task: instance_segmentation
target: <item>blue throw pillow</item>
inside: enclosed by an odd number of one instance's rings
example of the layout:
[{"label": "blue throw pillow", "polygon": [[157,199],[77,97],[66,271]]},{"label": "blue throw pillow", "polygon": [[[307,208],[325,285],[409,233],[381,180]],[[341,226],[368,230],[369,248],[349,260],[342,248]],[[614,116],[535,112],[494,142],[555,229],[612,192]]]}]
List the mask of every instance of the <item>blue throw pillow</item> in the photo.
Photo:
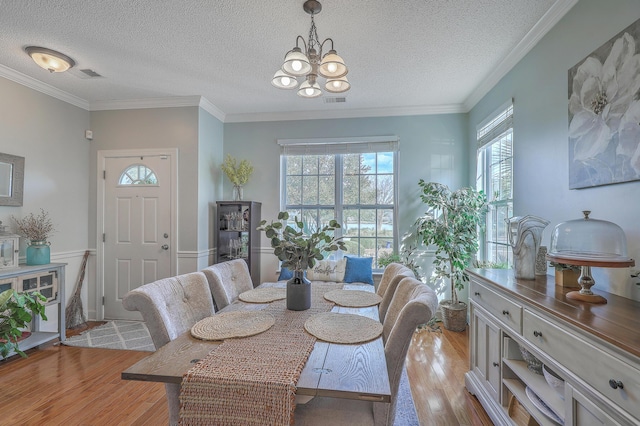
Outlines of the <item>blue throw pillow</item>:
[{"label": "blue throw pillow", "polygon": [[292,271],[285,267],[281,267],[280,274],[278,279],[279,281],[286,280],[293,278],[293,271]]},{"label": "blue throw pillow", "polygon": [[372,273],[372,257],[359,257],[345,256],[347,260],[344,281],[348,283],[355,282],[361,282],[374,285]]}]

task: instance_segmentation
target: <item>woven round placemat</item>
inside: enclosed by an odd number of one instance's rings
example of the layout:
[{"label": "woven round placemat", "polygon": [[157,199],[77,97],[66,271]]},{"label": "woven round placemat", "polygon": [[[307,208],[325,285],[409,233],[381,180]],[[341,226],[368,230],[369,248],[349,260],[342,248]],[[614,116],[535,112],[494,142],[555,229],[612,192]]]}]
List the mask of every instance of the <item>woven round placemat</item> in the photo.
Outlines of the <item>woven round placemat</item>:
[{"label": "woven round placemat", "polygon": [[373,306],[379,304],[382,299],[378,294],[360,290],[350,290],[338,289],[325,293],[324,298],[341,306],[350,307],[364,307]]},{"label": "woven round placemat", "polygon": [[267,303],[278,300],[285,299],[286,297],[286,288],[280,288],[270,287],[268,288],[259,288],[253,289],[242,293],[237,297],[242,301],[250,303]]},{"label": "woven round placemat", "polygon": [[275,318],[270,314],[262,311],[236,311],[213,315],[204,319],[196,323],[191,329],[192,336],[204,340],[222,340],[230,338],[245,337],[252,336],[264,332],[273,326],[275,322]]},{"label": "woven round placemat", "polygon": [[367,317],[351,314],[344,314],[333,312],[324,312],[312,316],[304,323],[305,330],[317,338],[331,343],[352,344],[366,342],[374,339],[378,337],[382,334],[383,328],[382,324],[377,321]]}]

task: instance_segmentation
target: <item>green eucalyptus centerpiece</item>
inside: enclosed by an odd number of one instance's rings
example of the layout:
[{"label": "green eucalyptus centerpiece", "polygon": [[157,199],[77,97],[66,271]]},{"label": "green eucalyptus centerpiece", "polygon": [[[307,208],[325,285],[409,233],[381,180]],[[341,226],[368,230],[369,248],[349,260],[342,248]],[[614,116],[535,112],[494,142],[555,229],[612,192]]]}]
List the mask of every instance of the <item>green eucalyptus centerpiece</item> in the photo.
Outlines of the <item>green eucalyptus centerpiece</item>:
[{"label": "green eucalyptus centerpiece", "polygon": [[310,282],[305,278],[306,270],[315,266],[316,261],[324,259],[324,253],[339,250],[347,250],[342,238],[335,236],[334,231],[342,227],[336,220],[332,220],[327,224],[317,229],[309,235],[304,230],[309,228],[295,215],[292,223],[288,222],[290,217],[289,212],[279,212],[277,221],[272,221],[268,224],[266,220],[261,220],[258,230],[264,231],[267,238],[269,238],[275,255],[281,261],[281,265],[293,271],[294,276],[287,283],[287,308],[293,310],[304,310],[310,308],[311,298]]},{"label": "green eucalyptus centerpiece", "polygon": [[47,320],[45,313],[45,306],[46,298],[38,292],[28,292],[20,293],[12,289],[0,293],[0,357],[3,359],[13,352],[20,354],[23,357],[27,357],[25,353],[19,349],[19,341],[23,333],[22,329],[28,325],[32,320],[34,316],[40,316],[43,320]]},{"label": "green eucalyptus centerpiece", "polygon": [[434,182],[426,182],[421,179],[419,185],[422,191],[421,199],[428,207],[427,212],[416,221],[417,233],[425,246],[436,246],[434,265],[433,279],[449,279],[451,291],[451,299],[441,303],[443,310],[443,321],[445,328],[455,331],[463,331],[466,327],[466,303],[459,301],[457,291],[462,290],[469,278],[465,270],[470,264],[472,258],[478,250],[478,228],[482,225],[487,203],[485,194],[472,188],[468,187],[452,191],[445,185]]}]

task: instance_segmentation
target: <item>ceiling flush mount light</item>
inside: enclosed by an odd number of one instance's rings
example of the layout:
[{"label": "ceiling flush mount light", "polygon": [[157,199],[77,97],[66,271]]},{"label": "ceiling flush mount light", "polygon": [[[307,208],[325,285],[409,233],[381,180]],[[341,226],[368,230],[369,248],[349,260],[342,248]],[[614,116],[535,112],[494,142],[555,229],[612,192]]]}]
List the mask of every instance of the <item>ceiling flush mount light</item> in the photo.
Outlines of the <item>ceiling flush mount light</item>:
[{"label": "ceiling flush mount light", "polygon": [[[274,75],[272,83],[275,87],[283,89],[295,89],[298,85],[298,78],[304,79],[297,92],[299,96],[309,98],[319,97],[323,91],[317,81],[319,75],[327,80],[324,86],[325,90],[334,93],[341,93],[349,90],[350,85],[345,76],[349,72],[343,60],[336,52],[331,38],[326,38],[320,44],[314,20],[314,16],[320,12],[322,7],[319,1],[308,0],[303,3],[303,8],[311,17],[311,26],[307,42],[301,35],[296,37],[296,46],[286,54],[282,67]],[[323,55],[323,48],[326,42],[331,42],[331,49]],[[304,52],[299,45],[300,40],[304,48]]]},{"label": "ceiling flush mount light", "polygon": [[27,46],[24,50],[34,61],[38,65],[44,69],[52,73],[55,72],[62,72],[66,71],[75,65],[75,61],[69,57],[59,52],[46,48],[34,46]]}]

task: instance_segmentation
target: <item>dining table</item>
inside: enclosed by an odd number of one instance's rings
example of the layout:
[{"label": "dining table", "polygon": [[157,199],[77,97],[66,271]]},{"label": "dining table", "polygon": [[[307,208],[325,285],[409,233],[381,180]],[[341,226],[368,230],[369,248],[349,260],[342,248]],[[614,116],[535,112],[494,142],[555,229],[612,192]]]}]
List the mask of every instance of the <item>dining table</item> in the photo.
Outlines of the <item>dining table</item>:
[{"label": "dining table", "polygon": [[[296,395],[308,397],[318,396],[362,400],[386,403],[392,401],[382,336],[366,342],[354,344],[332,343],[317,339],[296,383]],[[189,330],[147,356],[121,373],[121,379],[181,384],[185,375],[199,361],[205,358],[222,342],[203,340],[193,337]],[[360,315],[379,321],[377,305],[365,307],[346,307],[335,304],[330,311],[339,313]],[[220,313],[244,310],[262,310],[270,305],[266,303],[247,303],[238,299],[220,311]],[[346,290],[357,290],[374,292],[374,286],[344,283],[341,287]],[[285,287],[286,282],[269,282],[261,284],[258,288]]]}]

